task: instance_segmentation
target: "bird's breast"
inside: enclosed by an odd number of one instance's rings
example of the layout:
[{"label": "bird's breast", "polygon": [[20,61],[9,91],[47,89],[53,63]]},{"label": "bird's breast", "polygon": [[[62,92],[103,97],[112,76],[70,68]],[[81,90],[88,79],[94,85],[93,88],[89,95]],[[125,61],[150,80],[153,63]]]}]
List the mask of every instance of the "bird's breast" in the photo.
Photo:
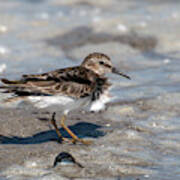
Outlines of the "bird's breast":
[{"label": "bird's breast", "polygon": [[102,93],[99,97],[99,98],[94,101],[93,100],[90,107],[90,111],[97,112],[101,110],[105,109],[105,104],[109,102],[110,101],[112,97],[110,96],[109,91],[104,91],[104,93]]}]

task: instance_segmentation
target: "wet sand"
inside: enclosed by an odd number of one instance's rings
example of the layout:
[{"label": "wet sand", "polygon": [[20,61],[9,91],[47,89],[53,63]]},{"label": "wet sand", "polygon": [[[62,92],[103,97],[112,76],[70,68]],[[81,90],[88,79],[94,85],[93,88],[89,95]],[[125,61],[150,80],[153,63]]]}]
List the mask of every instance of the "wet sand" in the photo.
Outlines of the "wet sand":
[{"label": "wet sand", "polygon": [[[18,79],[22,74],[44,72],[56,69],[79,64],[86,55],[92,52],[97,51],[108,54],[117,68],[129,75],[132,79],[131,81],[112,75],[108,75],[114,85],[110,93],[117,98],[111,104],[107,104],[107,109],[100,113],[91,113],[73,112],[69,115],[66,123],[79,137],[92,140],[92,145],[87,146],[80,144],[58,144],[56,134],[49,122],[50,114],[44,111],[40,111],[25,103],[18,106],[14,104],[12,109],[2,101],[8,96],[0,93],[0,180],[15,179],[21,180],[46,179],[101,179],[142,180],[146,179],[153,180],[167,180],[180,178],[180,121],[179,104],[180,90],[180,53],[179,32],[180,24],[179,1],[130,0],[126,1],[84,1],[76,0],[64,1],[32,0],[20,1],[16,0],[12,1],[0,2],[0,78]],[[63,150],[73,155],[85,168],[80,168],[72,164],[58,164],[56,168],[52,168],[55,157]],[[68,137],[67,133],[60,128],[64,136]],[[57,123],[61,115],[57,114]]]}]

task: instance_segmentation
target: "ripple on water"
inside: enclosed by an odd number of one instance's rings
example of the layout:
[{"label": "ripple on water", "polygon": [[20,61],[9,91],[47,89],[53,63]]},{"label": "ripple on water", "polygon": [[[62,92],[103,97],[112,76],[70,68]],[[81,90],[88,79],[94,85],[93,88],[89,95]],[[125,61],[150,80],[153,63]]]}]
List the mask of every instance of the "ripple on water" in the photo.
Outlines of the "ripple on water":
[{"label": "ripple on water", "polygon": [[[179,62],[180,57],[179,48],[179,1],[141,1],[137,0],[129,1],[92,1],[82,2],[81,0],[69,1],[23,0],[25,1],[6,1],[0,2],[0,78],[6,78],[15,79],[26,73],[39,73],[71,65],[77,65],[88,54],[93,51],[99,51],[108,54],[117,68],[131,76],[131,82],[116,76],[109,75],[115,85],[111,93],[118,97],[113,103],[109,105],[107,111],[100,114],[90,115],[72,115],[67,123],[76,125],[79,120],[102,125],[99,131],[101,136],[94,138],[94,144],[87,147],[79,145],[59,145],[54,142],[55,136],[46,121],[42,122],[33,117],[27,105],[23,104],[21,109],[7,109],[5,104],[0,103],[1,111],[0,122],[1,120],[0,132],[9,145],[2,144],[0,153],[1,157],[0,167],[3,167],[0,175],[6,179],[55,179],[84,178],[88,177],[92,179],[105,178],[112,179],[116,177],[120,179],[126,178],[130,180],[135,179],[136,175],[141,175],[139,179],[179,179],[180,165],[180,135],[179,131],[180,87],[179,83],[180,79]],[[67,150],[77,157],[86,168],[80,170],[73,166],[60,166],[55,169],[48,169],[52,164],[55,156],[61,150]],[[20,138],[22,143],[27,139],[31,144],[11,144],[15,138],[16,143]],[[32,144],[37,138],[44,140],[42,144]],[[1,103],[4,98],[4,94],[0,94]],[[89,134],[97,133],[92,130]],[[132,175],[129,179],[128,175]]]}]

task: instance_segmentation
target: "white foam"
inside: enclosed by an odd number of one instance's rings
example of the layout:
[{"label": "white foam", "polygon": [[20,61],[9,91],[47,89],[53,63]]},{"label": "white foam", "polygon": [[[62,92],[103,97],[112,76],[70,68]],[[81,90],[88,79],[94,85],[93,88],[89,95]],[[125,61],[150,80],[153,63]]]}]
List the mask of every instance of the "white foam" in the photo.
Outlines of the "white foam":
[{"label": "white foam", "polygon": [[172,61],[169,59],[164,59],[163,63],[166,64],[168,64]]},{"label": "white foam", "polygon": [[7,32],[7,27],[4,25],[0,25],[0,32],[4,33]]},{"label": "white foam", "polygon": [[127,32],[128,30],[128,28],[123,24],[118,24],[117,29],[122,32]]},{"label": "white foam", "polygon": [[7,67],[7,65],[5,64],[1,64],[0,67],[0,73],[2,73],[6,71]]},{"label": "white foam", "polygon": [[9,52],[8,48],[4,47],[5,46],[0,46],[0,54],[2,54],[3,55],[8,53]]}]

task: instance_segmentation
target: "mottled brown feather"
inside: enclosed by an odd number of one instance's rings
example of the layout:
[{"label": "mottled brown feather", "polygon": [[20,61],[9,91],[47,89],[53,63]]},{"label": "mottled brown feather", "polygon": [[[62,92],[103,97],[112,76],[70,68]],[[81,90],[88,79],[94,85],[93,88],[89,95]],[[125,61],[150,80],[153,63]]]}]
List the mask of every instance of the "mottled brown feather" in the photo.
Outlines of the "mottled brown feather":
[{"label": "mottled brown feather", "polygon": [[105,77],[101,77],[92,71],[83,67],[79,66],[76,67],[69,68],[54,70],[56,71],[50,71],[50,72],[37,75],[24,75],[21,77],[23,78],[18,81],[11,81],[3,79],[2,81],[5,85],[6,83],[6,88],[8,93],[10,92],[14,93],[19,96],[32,95],[65,95],[78,98],[81,97],[85,97],[91,94],[94,90],[96,86],[97,80],[102,79],[104,83],[101,86],[105,89],[107,89],[110,85]]}]

